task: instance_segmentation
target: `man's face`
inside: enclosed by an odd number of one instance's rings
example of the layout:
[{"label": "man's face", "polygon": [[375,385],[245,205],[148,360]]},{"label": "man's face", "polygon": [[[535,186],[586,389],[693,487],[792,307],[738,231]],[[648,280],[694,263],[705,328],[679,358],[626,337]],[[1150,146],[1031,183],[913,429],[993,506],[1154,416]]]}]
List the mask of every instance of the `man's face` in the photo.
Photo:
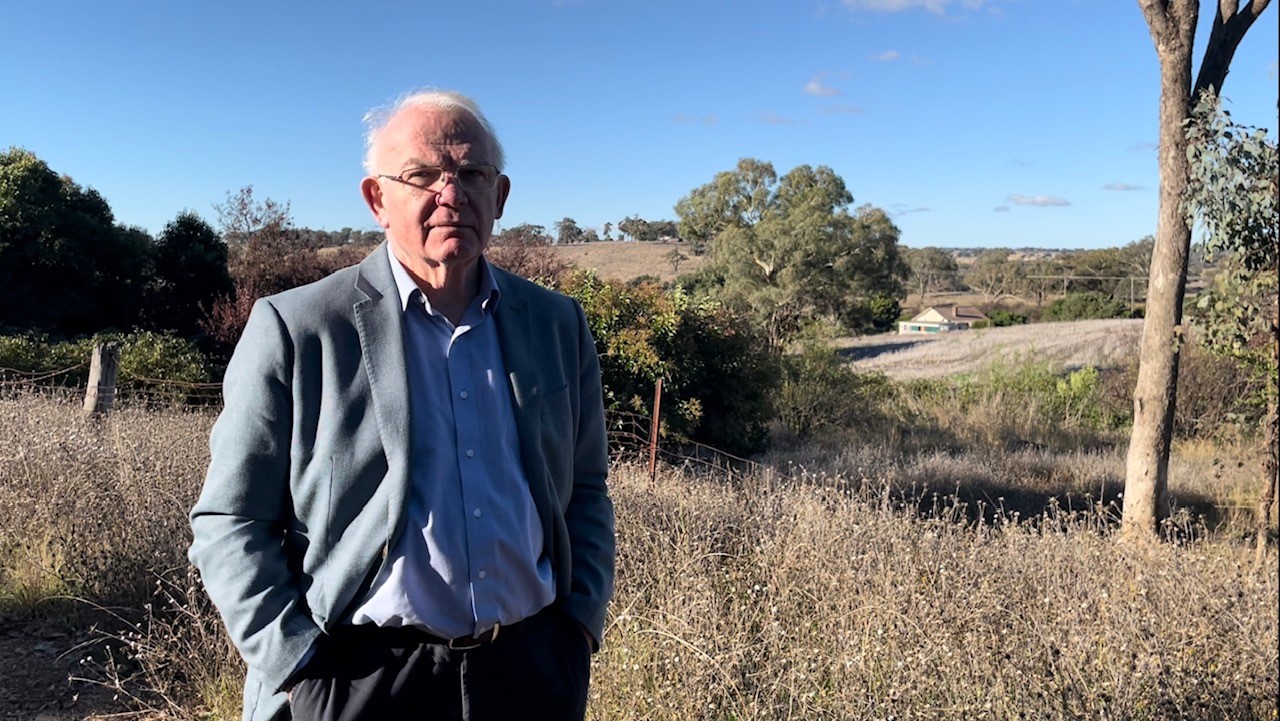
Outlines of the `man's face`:
[{"label": "man's face", "polygon": [[[384,229],[398,259],[420,278],[430,277],[444,266],[459,268],[474,264],[488,245],[495,219],[500,218],[511,185],[505,176],[500,176],[494,188],[478,192],[465,190],[451,173],[445,179],[426,191],[390,178],[366,177],[362,182],[362,192],[375,218]],[[375,174],[397,175],[415,168],[434,166],[452,171],[465,164],[493,164],[492,151],[480,127],[466,112],[410,107],[396,114],[380,133],[374,148]]]}]

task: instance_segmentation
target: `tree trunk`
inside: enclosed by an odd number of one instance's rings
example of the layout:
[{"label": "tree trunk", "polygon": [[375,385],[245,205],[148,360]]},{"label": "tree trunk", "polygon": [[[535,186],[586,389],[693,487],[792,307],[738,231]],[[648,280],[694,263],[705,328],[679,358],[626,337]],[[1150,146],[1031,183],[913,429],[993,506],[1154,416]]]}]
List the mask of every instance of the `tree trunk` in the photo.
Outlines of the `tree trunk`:
[{"label": "tree trunk", "polygon": [[1157,538],[1157,522],[1169,513],[1167,483],[1169,454],[1172,437],[1183,304],[1191,231],[1181,203],[1190,179],[1184,123],[1191,115],[1191,61],[1198,7],[1196,0],[1186,0],[1167,10],[1143,4],[1155,43],[1161,71],[1159,162],[1160,189],[1157,231],[1151,259],[1148,299],[1140,348],[1140,365],[1134,393],[1134,422],[1127,457],[1123,509],[1122,535],[1126,540],[1143,541]]},{"label": "tree trunk", "polygon": [[[1280,381],[1273,375],[1268,380],[1268,408],[1265,431],[1266,457],[1264,461],[1263,487],[1258,503],[1255,527],[1256,531],[1255,570],[1262,571],[1270,536],[1270,516],[1276,500],[1277,488],[1280,482],[1280,391],[1277,387]],[[1270,332],[1271,337],[1272,369],[1280,368],[1280,293],[1274,299]]]},{"label": "tree trunk", "polygon": [[1242,9],[1238,0],[1220,0],[1194,89],[1191,83],[1192,51],[1199,11],[1199,0],[1138,0],[1154,42],[1161,70],[1159,173],[1160,193],[1157,230],[1150,265],[1149,284],[1138,376],[1134,392],[1134,420],[1127,460],[1121,537],[1129,541],[1157,539],[1158,521],[1169,513],[1168,467],[1174,417],[1182,315],[1191,230],[1181,204],[1189,181],[1188,141],[1184,127],[1199,92],[1211,87],[1220,93],[1237,45],[1271,0],[1252,0]]}]

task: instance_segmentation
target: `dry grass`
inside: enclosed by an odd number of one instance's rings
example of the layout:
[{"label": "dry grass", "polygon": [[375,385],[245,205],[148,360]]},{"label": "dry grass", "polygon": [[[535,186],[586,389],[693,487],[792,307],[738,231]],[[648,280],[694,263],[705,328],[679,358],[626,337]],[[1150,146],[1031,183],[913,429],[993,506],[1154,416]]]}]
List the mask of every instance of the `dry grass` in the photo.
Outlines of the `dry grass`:
[{"label": "dry grass", "polygon": [[876,335],[838,341],[833,345],[851,361],[854,369],[861,372],[880,371],[895,379],[938,378],[971,372],[998,359],[1013,359],[1034,355],[1037,359],[1070,370],[1084,367],[1113,368],[1121,366],[1134,356],[1141,335],[1142,319],[1107,319],[999,327],[932,335]]},{"label": "dry grass", "polygon": [[[554,250],[561,259],[581,267],[595,269],[600,277],[605,279],[625,281],[644,275],[655,276],[664,282],[673,280],[679,275],[695,271],[706,261],[707,256],[695,256],[689,246],[683,243],[624,242],[611,241],[563,246],[556,246]],[[678,273],[667,256],[673,250],[677,250],[688,257],[679,263]]]},{"label": "dry grass", "polygon": [[[767,459],[776,468],[746,477],[665,470],[652,488],[642,469],[620,463],[612,476],[619,528],[619,577],[603,651],[595,657],[590,719],[1223,719],[1272,719],[1278,692],[1277,569],[1273,559],[1262,577],[1250,573],[1250,546],[1204,527],[1152,549],[1122,550],[1111,533],[1111,510],[1087,491],[1109,497],[1120,477],[1117,451],[923,453],[905,457],[872,443],[796,450]],[[211,414],[125,409],[99,425],[80,421],[75,403],[31,395],[0,398],[0,587],[10,615],[41,607],[39,583],[20,596],[12,588],[35,576],[102,605],[121,606],[115,667],[97,651],[98,667],[139,705],[165,717],[235,719],[238,672],[216,618],[188,580],[183,552],[188,540],[185,516],[203,475]],[[1037,519],[982,512],[986,523],[948,493],[965,488],[1019,488],[1044,500],[1077,489]],[[1200,446],[1188,449],[1190,466],[1175,460],[1176,490],[1218,494],[1233,481],[1204,482],[1214,455]],[[33,557],[15,551],[30,539],[54,539]],[[1010,508],[1013,500],[994,494],[989,503]],[[1184,515],[1182,530],[1200,525]]]},{"label": "dry grass", "polygon": [[1248,548],[1214,542],[1123,551],[1093,513],[1053,513],[1041,522],[966,526],[962,509],[941,508],[923,519],[877,494],[875,481],[816,475],[773,481],[757,477],[739,484],[666,472],[652,489],[640,469],[628,467],[615,472],[614,489],[619,503],[620,581],[605,649],[596,661],[592,719],[1068,719],[1272,718],[1277,690],[1276,574],[1257,579],[1248,574]]}]

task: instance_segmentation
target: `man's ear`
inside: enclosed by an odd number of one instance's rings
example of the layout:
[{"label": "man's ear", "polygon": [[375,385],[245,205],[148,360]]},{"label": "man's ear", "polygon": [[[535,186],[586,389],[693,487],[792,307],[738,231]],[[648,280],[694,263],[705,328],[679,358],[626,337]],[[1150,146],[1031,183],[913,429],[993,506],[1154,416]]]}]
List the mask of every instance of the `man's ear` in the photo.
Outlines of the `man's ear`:
[{"label": "man's ear", "polygon": [[362,196],[371,213],[380,226],[385,229],[388,227],[388,223],[384,220],[382,211],[384,207],[382,200],[381,186],[376,178],[369,176],[361,180],[360,187]]},{"label": "man's ear", "polygon": [[500,175],[497,187],[497,203],[495,219],[502,217],[503,212],[510,190],[511,185],[509,177],[505,175]]}]

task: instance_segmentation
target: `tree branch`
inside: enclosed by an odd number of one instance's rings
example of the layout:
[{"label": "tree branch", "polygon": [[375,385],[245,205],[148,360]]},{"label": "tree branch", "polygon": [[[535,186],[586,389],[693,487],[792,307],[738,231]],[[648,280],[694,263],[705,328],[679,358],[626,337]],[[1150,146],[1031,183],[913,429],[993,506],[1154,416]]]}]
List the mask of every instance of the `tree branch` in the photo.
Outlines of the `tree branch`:
[{"label": "tree branch", "polygon": [[1192,90],[1192,102],[1196,100],[1201,91],[1212,87],[1219,96],[1235,51],[1247,31],[1269,4],[1271,0],[1252,0],[1243,8],[1238,8],[1238,0],[1220,0],[1211,32],[1199,72]]},{"label": "tree branch", "polygon": [[1154,41],[1158,44],[1172,32],[1169,24],[1168,7],[1168,0],[1137,0],[1147,22]]}]

